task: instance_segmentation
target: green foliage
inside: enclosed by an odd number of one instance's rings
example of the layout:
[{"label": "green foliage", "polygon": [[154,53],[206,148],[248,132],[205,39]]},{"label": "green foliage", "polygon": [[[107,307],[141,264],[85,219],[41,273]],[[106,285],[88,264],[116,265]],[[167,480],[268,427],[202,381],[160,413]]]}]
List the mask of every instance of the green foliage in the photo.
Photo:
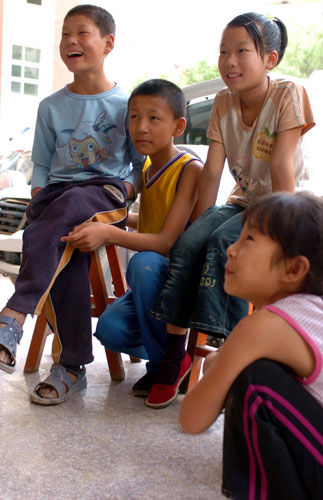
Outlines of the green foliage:
[{"label": "green foliage", "polygon": [[219,77],[220,75],[217,65],[213,65],[213,66],[208,63],[207,59],[202,59],[204,60],[199,61],[195,66],[188,68],[181,73],[180,78],[180,83],[182,86],[200,82],[203,81],[208,80]]},{"label": "green foliage", "polygon": [[323,69],[323,31],[307,30],[306,32],[302,31],[293,34],[288,45],[284,56],[281,62],[277,68],[277,72],[304,78],[309,77],[314,70]]}]

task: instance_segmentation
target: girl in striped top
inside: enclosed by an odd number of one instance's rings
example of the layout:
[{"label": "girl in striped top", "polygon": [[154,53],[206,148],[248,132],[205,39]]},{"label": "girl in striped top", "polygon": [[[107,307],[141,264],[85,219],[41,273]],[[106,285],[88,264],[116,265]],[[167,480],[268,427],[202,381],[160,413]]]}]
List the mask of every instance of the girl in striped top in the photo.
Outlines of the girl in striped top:
[{"label": "girl in striped top", "polygon": [[323,499],[323,199],[304,192],[295,194],[278,192],[264,197],[246,209],[243,216],[243,229],[239,240],[228,248],[225,272],[225,292],[251,301],[255,308],[253,315],[242,318],[219,351],[207,356],[203,378],[184,398],[180,413],[180,423],[187,433],[199,433],[208,428],[225,407],[225,415],[222,492],[230,499],[291,499]]}]

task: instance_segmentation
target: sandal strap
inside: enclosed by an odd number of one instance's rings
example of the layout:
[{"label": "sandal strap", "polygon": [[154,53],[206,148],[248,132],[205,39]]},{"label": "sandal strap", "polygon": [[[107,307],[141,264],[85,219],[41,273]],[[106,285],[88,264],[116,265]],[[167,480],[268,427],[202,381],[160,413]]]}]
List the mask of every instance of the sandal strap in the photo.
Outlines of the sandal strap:
[{"label": "sandal strap", "polygon": [[[11,329],[10,330],[15,338],[17,343],[19,344],[21,339],[23,335],[23,332],[22,325],[14,318],[6,316],[0,316],[0,323],[4,323],[13,328]],[[1,328],[0,330],[0,340],[1,338]]]},{"label": "sandal strap", "polygon": [[6,316],[0,316],[0,323],[6,324],[0,328],[0,346],[4,347],[8,351],[12,358],[11,365],[14,367],[15,363],[17,344],[21,342],[20,341],[23,335],[23,331],[22,327],[18,321],[14,318]]},{"label": "sandal strap", "polygon": [[[58,397],[60,397],[65,394],[70,390],[73,385],[73,382],[69,376],[67,371],[74,373],[70,370],[67,370],[63,365],[54,363],[51,367],[49,376],[43,381],[37,384],[35,388],[35,392],[38,392],[40,388],[50,387],[57,391]],[[78,375],[75,371],[75,375],[79,378],[79,373]]]}]

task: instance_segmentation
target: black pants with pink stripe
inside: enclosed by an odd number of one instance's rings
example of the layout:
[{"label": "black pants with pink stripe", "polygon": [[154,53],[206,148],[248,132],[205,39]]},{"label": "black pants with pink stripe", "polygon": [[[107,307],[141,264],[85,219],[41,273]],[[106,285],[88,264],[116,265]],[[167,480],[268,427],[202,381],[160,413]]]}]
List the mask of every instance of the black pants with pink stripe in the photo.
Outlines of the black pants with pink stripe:
[{"label": "black pants with pink stripe", "polygon": [[226,497],[241,500],[323,500],[323,408],[285,368],[278,364],[262,358],[247,367],[234,382],[227,397],[225,409],[225,422],[223,452],[223,478],[222,491]]}]

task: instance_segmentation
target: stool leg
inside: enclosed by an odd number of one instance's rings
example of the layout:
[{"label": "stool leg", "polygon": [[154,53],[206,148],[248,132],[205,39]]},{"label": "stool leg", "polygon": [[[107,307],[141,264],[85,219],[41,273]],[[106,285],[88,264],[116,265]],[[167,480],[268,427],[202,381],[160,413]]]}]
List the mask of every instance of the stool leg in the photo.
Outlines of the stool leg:
[{"label": "stool leg", "polygon": [[45,312],[45,306],[44,306],[41,313],[38,317],[35,325],[33,334],[31,342],[29,348],[24,368],[24,372],[30,373],[38,371],[44,348],[46,339],[48,334],[51,333],[48,328]]},{"label": "stool leg", "polygon": [[106,349],[105,350],[106,356],[109,368],[110,374],[110,376],[113,381],[123,381],[125,378],[125,374],[121,353],[116,353],[110,350]]},{"label": "stool leg", "polygon": [[[92,291],[93,294],[97,318],[104,312],[106,306],[109,301],[106,290],[106,286],[101,266],[97,252],[93,252],[92,255],[90,271],[90,279]],[[123,381],[125,378],[125,373],[123,365],[122,358],[120,353],[116,353],[107,349],[105,350],[109,368],[110,376],[113,381]],[[111,263],[109,259],[110,270],[112,275]],[[118,285],[122,279],[122,278],[118,277]],[[107,253],[109,258],[108,251]]]}]

